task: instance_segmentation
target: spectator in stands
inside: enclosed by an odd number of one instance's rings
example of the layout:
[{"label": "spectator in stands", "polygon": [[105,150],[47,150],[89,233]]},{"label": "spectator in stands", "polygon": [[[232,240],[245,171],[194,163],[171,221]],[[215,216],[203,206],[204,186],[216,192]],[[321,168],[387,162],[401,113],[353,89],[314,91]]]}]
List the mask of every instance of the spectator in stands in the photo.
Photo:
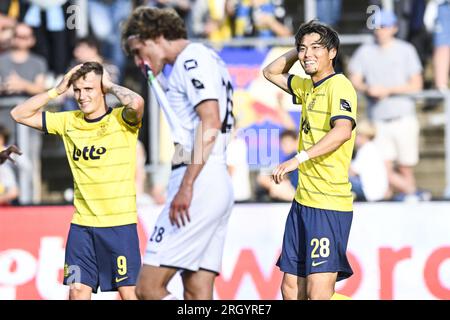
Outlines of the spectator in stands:
[{"label": "spectator in stands", "polygon": [[0,164],[1,164],[4,164],[0,166],[0,206],[9,204],[17,198],[19,194],[19,190],[16,179],[14,171],[10,163],[4,163],[8,159],[14,161],[10,156],[11,152],[20,154],[20,152],[15,146],[5,147],[8,143],[9,139],[9,132],[4,126],[0,124]]},{"label": "spectator in stands", "polygon": [[110,75],[111,79],[114,83],[117,83],[120,77],[119,70],[117,66],[108,61],[104,59],[100,52],[100,46],[97,40],[93,37],[87,37],[83,38],[77,39],[73,52],[74,60],[70,64],[69,68],[73,67],[78,64],[81,64],[86,62],[93,61],[100,63],[107,71]]},{"label": "spectator in stands", "polygon": [[71,50],[69,44],[69,31],[66,27],[66,22],[65,9],[68,4],[68,0],[55,0],[51,1],[35,0],[28,0],[30,5],[25,14],[23,21],[28,25],[32,27],[37,40],[34,50],[36,53],[46,58],[50,70],[56,75],[60,75],[64,74],[68,65]]},{"label": "spectator in stands", "polygon": [[91,28],[96,39],[100,40],[101,44],[101,55],[105,57],[118,67],[120,72],[120,76],[122,78],[126,60],[121,47],[120,36],[120,28],[121,22],[125,20],[131,12],[132,6],[131,2],[127,0],[91,0],[88,2],[89,14],[89,19]]},{"label": "spectator in stands", "polygon": [[392,189],[399,191],[411,197],[415,197],[417,189],[413,170],[419,159],[419,125],[415,110],[415,104],[413,100],[402,95],[418,92],[422,89],[423,81],[421,73],[422,67],[416,51],[411,44],[395,38],[397,30],[397,17],[390,11],[382,10],[376,13],[375,21],[377,25],[374,31],[376,42],[362,45],[354,54],[349,64],[350,78],[357,90],[367,96],[368,102],[369,117],[375,123],[377,130],[377,142],[383,154],[387,168],[389,182]]},{"label": "spectator in stands", "polygon": [[[29,96],[41,92],[45,89],[45,78],[47,70],[47,66],[45,60],[39,56],[31,53],[31,49],[34,45],[36,41],[31,28],[25,24],[21,23],[15,26],[11,43],[11,49],[1,54],[0,55],[0,97],[11,96]],[[9,114],[11,108],[0,108],[0,119],[10,119]],[[8,126],[12,133],[13,138],[15,134],[14,126],[11,121],[11,126]]]},{"label": "spectator in stands", "polygon": [[316,0],[316,11],[318,20],[330,26],[335,27],[340,20],[341,16],[342,0]]},{"label": "spectator in stands", "polygon": [[16,21],[22,21],[29,4],[27,0],[3,0],[1,1],[0,2],[0,14],[1,14],[10,18]]},{"label": "spectator in stands", "polygon": [[434,50],[433,55],[434,77],[434,82],[437,89],[443,91],[448,90],[449,83],[450,63],[450,0],[430,0],[427,6],[424,18],[425,26],[426,24],[428,30],[433,32],[433,36]]},{"label": "spectator in stands", "polygon": [[0,13],[0,53],[1,53],[11,48],[11,42],[13,38],[16,20]]},{"label": "spectator in stands", "polygon": [[[281,162],[287,161],[293,157],[297,154],[298,146],[298,135],[296,131],[288,129],[283,131],[280,136],[280,146],[282,153],[282,157]],[[293,170],[289,175],[289,180],[293,188],[296,189],[298,181],[298,170]]]},{"label": "spectator in stands", "polygon": [[[25,24],[19,23],[15,29],[11,50],[0,55],[0,78],[2,82],[0,96],[31,96],[45,91],[45,81],[47,70],[47,65],[45,60],[37,55],[31,53],[31,49],[34,45],[36,41],[33,34],[33,30]],[[39,199],[41,183],[41,167],[40,156],[42,141],[42,134],[35,131],[26,129],[22,131],[27,135],[28,145],[20,145],[27,157],[27,163],[31,162],[32,170],[32,174],[21,170],[19,174],[25,176],[29,189],[33,192],[35,200]],[[0,119],[10,119],[9,113],[13,106],[0,109]],[[11,120],[9,128],[12,132],[12,136],[15,136],[15,126]],[[27,194],[24,188],[22,196]],[[26,201],[32,201],[27,199]]]},{"label": "spectator in stands", "polygon": [[205,37],[214,42],[226,41],[232,38],[234,34],[234,25],[235,11],[237,3],[237,0],[225,0],[207,1],[197,0],[193,5],[191,16],[192,16],[192,31],[196,37]]},{"label": "spectator in stands", "polygon": [[356,128],[356,133],[355,148],[356,154],[350,165],[349,179],[352,185],[352,192],[354,193],[356,201],[379,201],[390,197],[388,177],[385,164],[379,148],[373,141],[376,134],[376,128],[367,120],[360,120]]},{"label": "spectator in stands", "polygon": [[36,41],[31,28],[25,24],[21,23],[15,27],[14,35],[12,41],[12,49],[0,55],[0,77],[2,81],[2,87],[1,95],[33,95],[45,91],[45,78],[47,70],[46,62],[43,58],[31,53],[31,49],[35,44]]},{"label": "spectator in stands", "polygon": [[[273,168],[270,168],[270,171],[265,169],[261,171],[257,178],[258,185],[266,191],[272,200],[291,201],[294,197],[298,181],[298,170],[295,170],[289,174],[289,179],[284,179],[281,183],[277,184],[273,183],[273,180],[270,174]],[[295,130],[286,129],[280,134],[280,145],[282,156],[281,162],[291,158],[297,154],[298,144],[298,136]]]},{"label": "spectator in stands", "polygon": [[11,47],[11,42],[13,38],[15,26],[19,21],[23,21],[24,16],[29,6],[28,0],[1,0],[0,3],[0,53],[10,49]]},{"label": "spectator in stands", "polygon": [[236,10],[235,31],[236,37],[258,37],[262,38],[279,37],[286,37],[292,34],[290,29],[282,23],[282,17],[277,16],[276,6],[272,2],[271,0],[240,0],[237,6]]}]

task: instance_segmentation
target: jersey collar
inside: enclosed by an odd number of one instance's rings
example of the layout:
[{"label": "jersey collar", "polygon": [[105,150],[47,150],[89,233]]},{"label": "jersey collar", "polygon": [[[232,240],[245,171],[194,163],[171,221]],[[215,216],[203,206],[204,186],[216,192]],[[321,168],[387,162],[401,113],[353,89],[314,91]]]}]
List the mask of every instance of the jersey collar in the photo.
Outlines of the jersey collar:
[{"label": "jersey collar", "polygon": [[97,118],[93,119],[86,119],[84,116],[84,120],[89,123],[93,123],[98,122],[104,118],[104,117],[112,112],[112,108],[110,107],[109,107],[106,113],[103,115]]},{"label": "jersey collar", "polygon": [[317,87],[327,80],[334,76],[338,74],[339,73],[335,73],[331,74],[328,76],[315,83],[313,83],[315,89]]}]

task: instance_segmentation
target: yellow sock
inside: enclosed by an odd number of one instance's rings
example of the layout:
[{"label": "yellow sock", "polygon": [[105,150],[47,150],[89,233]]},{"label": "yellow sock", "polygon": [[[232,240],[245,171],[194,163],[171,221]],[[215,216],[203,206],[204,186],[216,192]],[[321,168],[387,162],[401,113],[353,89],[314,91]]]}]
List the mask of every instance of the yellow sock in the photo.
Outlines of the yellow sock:
[{"label": "yellow sock", "polygon": [[349,297],[335,292],[331,298],[330,300],[353,300]]}]

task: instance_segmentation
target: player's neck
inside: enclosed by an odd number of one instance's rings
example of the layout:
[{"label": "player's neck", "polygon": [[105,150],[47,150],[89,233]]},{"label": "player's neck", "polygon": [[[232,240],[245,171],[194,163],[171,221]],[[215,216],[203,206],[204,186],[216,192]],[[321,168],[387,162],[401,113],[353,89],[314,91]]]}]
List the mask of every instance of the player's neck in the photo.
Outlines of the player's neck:
[{"label": "player's neck", "polygon": [[104,99],[103,99],[97,109],[92,113],[88,114],[84,114],[84,118],[88,120],[94,120],[98,119],[102,117],[108,112],[108,108]]},{"label": "player's neck", "polygon": [[178,56],[186,47],[190,42],[186,39],[178,39],[176,40],[169,40],[168,43],[168,50],[167,59],[169,64],[174,64]]},{"label": "player's neck", "polygon": [[335,71],[333,67],[331,67],[319,73],[317,73],[311,76],[313,83],[317,83],[322,80],[326,78],[335,73]]}]

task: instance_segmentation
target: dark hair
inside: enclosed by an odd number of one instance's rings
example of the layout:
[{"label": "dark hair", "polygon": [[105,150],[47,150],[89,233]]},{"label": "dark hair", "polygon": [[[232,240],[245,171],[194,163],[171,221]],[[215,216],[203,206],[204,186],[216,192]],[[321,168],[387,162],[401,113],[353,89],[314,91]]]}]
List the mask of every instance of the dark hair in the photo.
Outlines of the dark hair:
[{"label": "dark hair", "polygon": [[187,31],[184,22],[176,12],[175,10],[169,8],[161,9],[153,7],[148,7],[142,6],[135,9],[133,12],[124,23],[122,29],[122,41],[123,47],[128,54],[129,52],[127,41],[130,36],[137,36],[140,40],[155,39],[162,35],[166,40],[187,39]]},{"label": "dark hair", "polygon": [[74,81],[79,80],[82,76],[84,80],[85,79],[86,74],[90,72],[93,72],[98,75],[102,76],[103,74],[103,67],[100,63],[96,62],[85,62],[71,77],[69,82],[71,86],[72,85]]},{"label": "dark hair", "polygon": [[96,38],[92,37],[93,36],[89,36],[87,37],[79,38],[76,42],[75,47],[77,47],[82,44],[85,44],[90,47],[96,49],[99,54],[100,52],[100,45]]},{"label": "dark hair", "polygon": [[320,23],[316,20],[312,20],[308,22],[301,25],[295,35],[295,45],[298,51],[299,51],[302,39],[306,34],[316,33],[320,35],[319,43],[328,49],[329,52],[332,48],[336,49],[336,56],[333,60],[333,68],[335,65],[336,59],[338,54],[340,42],[338,34],[335,30],[330,27]]},{"label": "dark hair", "polygon": [[[7,145],[9,141],[10,136],[10,132],[4,125],[0,124],[0,136],[3,136],[4,138],[4,144]],[[2,147],[1,145],[0,147]]]},{"label": "dark hair", "polygon": [[296,131],[289,129],[287,129],[283,131],[280,136],[280,140],[281,140],[286,137],[289,137],[295,140],[298,138],[298,135]]}]

